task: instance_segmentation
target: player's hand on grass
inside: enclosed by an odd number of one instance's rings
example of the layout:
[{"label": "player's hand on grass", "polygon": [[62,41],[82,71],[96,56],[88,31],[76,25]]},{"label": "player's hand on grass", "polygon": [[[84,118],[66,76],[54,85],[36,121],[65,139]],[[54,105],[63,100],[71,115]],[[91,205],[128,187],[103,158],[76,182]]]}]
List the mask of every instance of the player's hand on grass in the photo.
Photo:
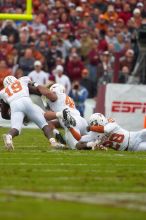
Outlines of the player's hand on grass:
[{"label": "player's hand on grass", "polygon": [[107,147],[103,146],[103,145],[100,141],[96,141],[95,144],[95,146],[91,149],[94,150],[102,150],[107,151],[109,149]]}]

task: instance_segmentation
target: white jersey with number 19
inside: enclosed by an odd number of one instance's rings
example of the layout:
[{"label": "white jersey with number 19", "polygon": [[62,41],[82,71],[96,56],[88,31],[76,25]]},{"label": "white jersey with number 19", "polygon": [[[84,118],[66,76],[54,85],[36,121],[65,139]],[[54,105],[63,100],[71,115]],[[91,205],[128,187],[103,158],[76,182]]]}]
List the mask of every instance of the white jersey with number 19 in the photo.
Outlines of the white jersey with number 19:
[{"label": "white jersey with number 19", "polygon": [[32,81],[28,78],[30,77],[22,77],[18,80],[14,81],[15,82],[11,84],[2,90],[0,92],[0,98],[10,105],[11,113],[11,128],[15,128],[16,129],[20,132],[22,127],[24,117],[26,116],[33,122],[41,129],[45,126],[47,125],[47,123],[44,117],[44,113],[42,109],[38,106],[34,104],[30,98],[29,94],[28,83]]},{"label": "white jersey with number 19", "polygon": [[13,103],[14,99],[15,101],[23,97],[29,97],[29,94],[28,83],[31,81],[29,77],[25,76],[27,77],[22,77],[18,80],[17,80],[13,83],[8,86],[2,90],[0,92],[0,98],[4,100],[4,101],[10,105],[12,101]]}]

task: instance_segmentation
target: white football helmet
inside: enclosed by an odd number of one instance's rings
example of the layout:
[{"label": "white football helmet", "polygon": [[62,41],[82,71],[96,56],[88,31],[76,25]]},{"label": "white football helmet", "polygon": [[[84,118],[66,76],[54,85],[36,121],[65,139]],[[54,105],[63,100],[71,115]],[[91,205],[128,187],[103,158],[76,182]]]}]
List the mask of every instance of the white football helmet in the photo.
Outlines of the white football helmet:
[{"label": "white football helmet", "polygon": [[4,87],[6,87],[13,83],[17,80],[14,76],[8,76],[4,78],[3,83]]},{"label": "white football helmet", "polygon": [[94,115],[93,113],[89,119],[89,125],[100,125],[105,126],[108,122],[108,121],[103,114],[99,113],[95,113]]},{"label": "white football helmet", "polygon": [[60,94],[65,93],[65,87],[63,85],[56,83],[54,84],[50,87],[50,91],[53,92],[59,93]]}]

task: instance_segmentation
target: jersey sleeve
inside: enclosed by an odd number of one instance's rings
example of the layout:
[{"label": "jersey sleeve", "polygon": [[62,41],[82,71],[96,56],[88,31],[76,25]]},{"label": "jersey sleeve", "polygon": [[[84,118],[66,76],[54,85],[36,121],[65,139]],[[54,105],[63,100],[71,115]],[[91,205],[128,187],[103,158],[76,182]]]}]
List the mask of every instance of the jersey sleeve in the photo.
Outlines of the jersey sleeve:
[{"label": "jersey sleeve", "polygon": [[115,129],[117,128],[118,124],[115,122],[110,122],[112,123],[108,123],[104,126],[98,125],[94,125],[90,126],[90,131],[94,132],[103,133],[107,133],[107,134],[111,132]]},{"label": "jersey sleeve", "polygon": [[104,133],[104,130],[105,132],[104,126],[98,125],[94,125],[90,126],[90,131],[94,132],[103,133]]},{"label": "jersey sleeve", "polygon": [[113,129],[116,129],[118,125],[116,124],[118,123],[114,122],[112,123],[108,123],[108,124],[104,126],[104,131],[105,133],[109,133],[113,131],[115,130]]},{"label": "jersey sleeve", "polygon": [[25,76],[23,77],[22,78],[21,76],[20,81],[26,84],[27,86],[27,84],[32,82],[30,78],[31,77]]}]

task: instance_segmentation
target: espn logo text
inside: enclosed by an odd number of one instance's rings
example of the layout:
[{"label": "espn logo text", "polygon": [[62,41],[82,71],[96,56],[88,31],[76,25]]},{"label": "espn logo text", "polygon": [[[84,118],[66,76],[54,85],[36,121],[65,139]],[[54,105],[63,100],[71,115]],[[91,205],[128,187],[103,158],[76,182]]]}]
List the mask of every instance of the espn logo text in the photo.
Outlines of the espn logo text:
[{"label": "espn logo text", "polygon": [[146,113],[146,103],[140,102],[129,102],[117,101],[113,101],[112,104],[112,112],[117,112],[130,113],[134,113],[138,111],[142,113]]}]

